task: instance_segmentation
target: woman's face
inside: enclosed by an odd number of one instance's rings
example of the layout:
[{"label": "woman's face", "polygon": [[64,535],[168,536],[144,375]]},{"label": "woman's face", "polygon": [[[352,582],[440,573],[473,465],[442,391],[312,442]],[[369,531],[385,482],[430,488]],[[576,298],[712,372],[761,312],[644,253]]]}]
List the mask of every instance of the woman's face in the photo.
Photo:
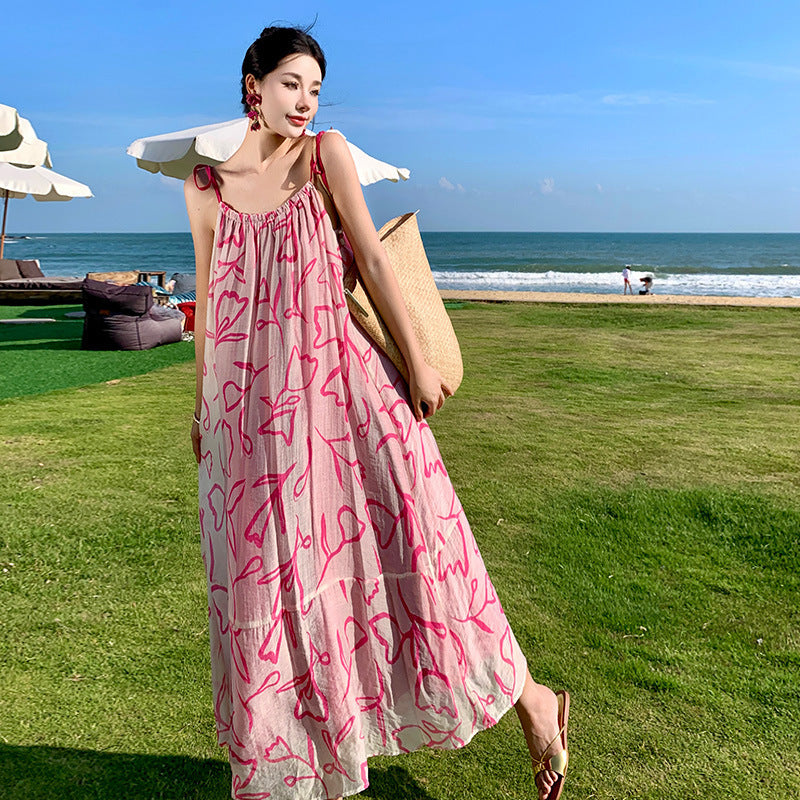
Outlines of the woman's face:
[{"label": "woman's face", "polygon": [[296,54],[285,57],[274,70],[254,85],[257,91],[262,97],[261,110],[269,130],[279,135],[289,138],[298,138],[317,113],[321,83],[321,71],[316,59],[306,54]]}]

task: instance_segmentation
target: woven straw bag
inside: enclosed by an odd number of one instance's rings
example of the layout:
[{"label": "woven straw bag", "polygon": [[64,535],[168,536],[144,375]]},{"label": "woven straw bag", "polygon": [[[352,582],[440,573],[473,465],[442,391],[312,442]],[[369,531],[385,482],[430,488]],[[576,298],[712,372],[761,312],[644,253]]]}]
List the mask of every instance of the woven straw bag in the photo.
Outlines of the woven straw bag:
[{"label": "woven straw bag", "polygon": [[[377,232],[394,271],[419,345],[426,363],[438,371],[451,394],[455,393],[463,378],[463,367],[459,344],[430,269],[416,219],[416,212],[410,212],[390,220]],[[344,290],[351,315],[367,334],[389,357],[408,382],[409,373],[403,356],[364,286],[357,264],[353,263],[343,276]],[[322,188],[335,206],[320,155],[320,143],[325,131],[320,131],[316,136],[310,176],[319,175]]]},{"label": "woven straw bag", "polygon": [[[438,371],[449,390],[454,393],[462,381],[463,367],[459,344],[430,269],[416,219],[416,212],[410,212],[390,220],[377,232],[391,263],[415,333],[426,363]],[[402,354],[372,301],[355,264],[345,273],[343,279],[348,305],[352,316],[376,344],[386,353],[408,382],[409,374]]]}]

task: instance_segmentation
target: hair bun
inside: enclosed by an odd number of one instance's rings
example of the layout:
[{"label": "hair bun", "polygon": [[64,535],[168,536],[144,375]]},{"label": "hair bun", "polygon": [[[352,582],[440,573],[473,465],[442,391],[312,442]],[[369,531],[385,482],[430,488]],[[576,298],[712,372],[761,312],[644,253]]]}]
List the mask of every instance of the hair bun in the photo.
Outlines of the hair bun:
[{"label": "hair bun", "polygon": [[245,114],[249,113],[250,107],[246,99],[249,93],[245,84],[246,75],[251,74],[259,81],[274,70],[282,59],[290,55],[301,54],[309,55],[316,60],[320,68],[321,77],[324,81],[326,70],[326,60],[319,45],[306,29],[294,27],[270,26],[264,28],[259,37],[249,47],[243,59],[241,85],[242,106]]}]

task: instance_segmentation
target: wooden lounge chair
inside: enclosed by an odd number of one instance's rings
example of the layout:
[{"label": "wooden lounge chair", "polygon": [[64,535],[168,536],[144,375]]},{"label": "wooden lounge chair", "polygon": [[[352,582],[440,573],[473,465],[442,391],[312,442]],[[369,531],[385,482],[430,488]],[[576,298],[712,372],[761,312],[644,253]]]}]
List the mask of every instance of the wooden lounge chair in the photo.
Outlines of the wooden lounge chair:
[{"label": "wooden lounge chair", "polygon": [[82,279],[69,277],[57,276],[46,277],[42,272],[38,260],[26,260],[0,259],[0,304],[28,304],[35,305],[80,302],[82,296],[81,291]]}]

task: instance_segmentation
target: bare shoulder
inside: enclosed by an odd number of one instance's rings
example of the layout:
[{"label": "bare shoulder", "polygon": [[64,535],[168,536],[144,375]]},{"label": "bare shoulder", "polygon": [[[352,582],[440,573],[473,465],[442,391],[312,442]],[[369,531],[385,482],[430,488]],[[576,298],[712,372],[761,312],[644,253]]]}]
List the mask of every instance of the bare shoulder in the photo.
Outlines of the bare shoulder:
[{"label": "bare shoulder", "polygon": [[[217,204],[215,193],[206,189],[201,189],[195,181],[194,171],[184,181],[184,194],[187,210],[191,224],[204,223],[206,227],[213,227]],[[208,179],[204,177],[201,181]]]},{"label": "bare shoulder", "polygon": [[197,185],[195,179],[195,173],[193,170],[184,181],[184,195],[189,206],[190,202],[193,205],[205,198],[206,192],[200,189]]},{"label": "bare shoulder", "polygon": [[197,204],[201,196],[201,190],[196,185],[193,172],[184,181],[184,194],[188,209],[190,209]]},{"label": "bare shoulder", "polygon": [[319,144],[320,153],[324,163],[331,163],[352,162],[352,157],[345,137],[337,131],[325,131]]}]

